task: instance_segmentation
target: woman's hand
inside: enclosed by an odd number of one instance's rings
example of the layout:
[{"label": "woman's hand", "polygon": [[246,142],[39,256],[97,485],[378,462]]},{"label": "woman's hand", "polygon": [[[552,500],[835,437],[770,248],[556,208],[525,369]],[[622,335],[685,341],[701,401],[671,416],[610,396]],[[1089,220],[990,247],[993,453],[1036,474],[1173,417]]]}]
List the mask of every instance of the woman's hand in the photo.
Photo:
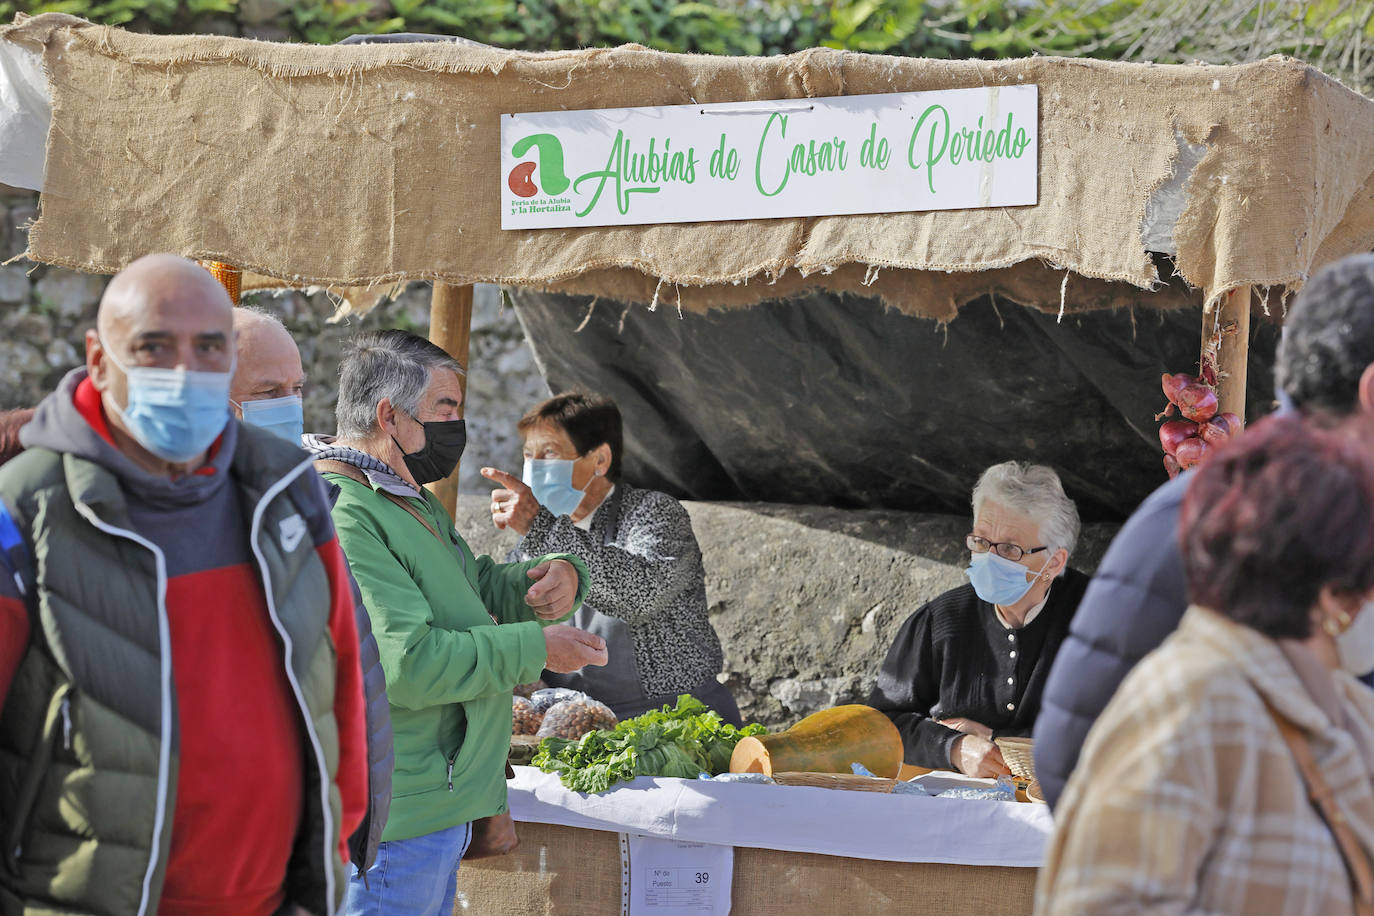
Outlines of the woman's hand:
[{"label": "woman's hand", "polygon": [[572,613],[580,583],[576,568],[565,560],[557,559],[538,564],[528,571],[527,576],[535,583],[527,590],[524,600],[540,620],[557,620]]},{"label": "woman's hand", "polygon": [[495,527],[502,530],[509,528],[522,536],[527,534],[541,506],[530,489],[517,477],[495,468],[485,467],[479,472],[485,477],[501,485],[500,489],[492,490],[491,513]]},{"label": "woman's hand", "polygon": [[992,778],[1011,774],[997,746],[990,739],[975,735],[966,734],[955,740],[951,748],[951,763],[957,770],[970,776],[982,778]]},{"label": "woman's hand", "polygon": [[939,724],[965,734],[977,736],[988,739],[992,739],[992,729],[976,721],[961,717],[937,720]]}]

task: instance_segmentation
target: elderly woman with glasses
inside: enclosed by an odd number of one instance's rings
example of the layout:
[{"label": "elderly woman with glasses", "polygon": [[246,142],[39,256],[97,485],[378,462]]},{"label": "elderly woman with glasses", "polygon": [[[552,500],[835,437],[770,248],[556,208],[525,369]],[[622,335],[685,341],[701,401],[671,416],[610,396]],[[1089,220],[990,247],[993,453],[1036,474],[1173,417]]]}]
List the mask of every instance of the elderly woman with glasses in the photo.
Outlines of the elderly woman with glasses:
[{"label": "elderly woman with glasses", "polygon": [[1089,578],[1068,565],[1079,531],[1078,512],[1052,468],[1010,461],[987,469],[972,492],[973,527],[965,542],[973,557],[967,572],[971,582],[942,594],[913,613],[900,628],[883,664],[868,704],[887,713],[902,734],[906,763],[934,769],[956,769],[971,776],[990,777],[1009,773],[993,738],[1031,735],[1045,681]]}]

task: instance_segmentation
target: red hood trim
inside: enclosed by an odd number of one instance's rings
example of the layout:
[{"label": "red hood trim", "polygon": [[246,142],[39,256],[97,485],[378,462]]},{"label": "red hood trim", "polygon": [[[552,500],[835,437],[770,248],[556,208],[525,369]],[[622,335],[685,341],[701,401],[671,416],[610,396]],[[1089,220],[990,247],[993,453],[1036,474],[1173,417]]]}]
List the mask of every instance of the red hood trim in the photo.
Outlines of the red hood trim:
[{"label": "red hood trim", "polygon": [[[112,446],[118,447],[111,433],[100,393],[94,387],[89,377],[80,380],[73,394],[73,404],[78,412],[98,435]],[[207,452],[205,464],[192,473],[201,476],[211,476],[217,472],[211,462],[217,454],[221,444],[222,436],[216,438]]]}]

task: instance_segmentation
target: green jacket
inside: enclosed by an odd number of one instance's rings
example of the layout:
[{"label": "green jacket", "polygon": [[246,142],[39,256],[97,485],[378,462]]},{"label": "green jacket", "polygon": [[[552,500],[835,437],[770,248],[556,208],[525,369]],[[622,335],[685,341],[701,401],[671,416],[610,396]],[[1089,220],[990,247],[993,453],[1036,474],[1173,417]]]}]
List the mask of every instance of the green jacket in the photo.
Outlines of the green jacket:
[{"label": "green jacket", "polygon": [[394,841],[424,835],[507,810],[504,770],[512,727],[512,687],[538,679],[547,658],[542,626],[522,598],[533,583],[525,573],[544,560],[566,559],[577,568],[580,581],[575,610],[589,590],[589,575],[579,559],[558,553],[522,563],[500,564],[485,556],[476,557],[454,528],[446,511],[431,493],[410,502],[451,545],[445,545],[401,507],[367,485],[337,474],[325,475],[341,489],[332,513],[339,539],[370,614],[386,677],[395,752],[392,806],[382,841]]}]

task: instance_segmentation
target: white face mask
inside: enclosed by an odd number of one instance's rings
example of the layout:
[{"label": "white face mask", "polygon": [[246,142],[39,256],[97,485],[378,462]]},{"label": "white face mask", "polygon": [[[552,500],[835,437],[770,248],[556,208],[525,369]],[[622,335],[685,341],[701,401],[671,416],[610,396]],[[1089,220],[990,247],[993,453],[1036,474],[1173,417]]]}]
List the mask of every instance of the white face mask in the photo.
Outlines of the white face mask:
[{"label": "white face mask", "polygon": [[1342,668],[1352,674],[1362,676],[1374,671],[1374,602],[1365,602],[1349,627],[1336,638]]}]

